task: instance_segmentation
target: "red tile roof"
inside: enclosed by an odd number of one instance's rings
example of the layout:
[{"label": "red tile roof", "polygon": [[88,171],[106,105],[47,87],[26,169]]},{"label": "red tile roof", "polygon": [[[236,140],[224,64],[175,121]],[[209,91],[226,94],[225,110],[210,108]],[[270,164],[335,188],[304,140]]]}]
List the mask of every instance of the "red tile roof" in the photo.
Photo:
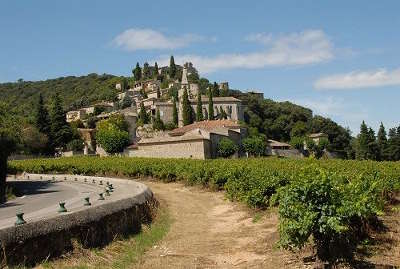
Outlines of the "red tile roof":
[{"label": "red tile roof", "polygon": [[235,129],[240,127],[240,125],[238,122],[231,120],[207,120],[205,121],[195,122],[195,123],[181,127],[182,128],[177,128],[171,131],[169,134],[173,136],[174,135],[181,135],[187,132],[191,131],[195,129],[201,129],[209,131],[215,130],[213,129],[224,127],[230,129]]}]

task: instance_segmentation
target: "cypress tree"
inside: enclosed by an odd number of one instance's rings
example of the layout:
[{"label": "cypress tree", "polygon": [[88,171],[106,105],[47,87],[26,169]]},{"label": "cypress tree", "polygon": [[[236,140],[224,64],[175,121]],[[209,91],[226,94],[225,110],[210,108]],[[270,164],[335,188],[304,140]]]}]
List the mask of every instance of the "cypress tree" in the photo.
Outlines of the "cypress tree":
[{"label": "cypress tree", "polygon": [[159,86],[157,89],[157,98],[160,98],[161,96],[161,92]]},{"label": "cypress tree", "polygon": [[358,136],[358,143],[357,147],[356,158],[361,160],[366,159],[367,159],[368,148],[369,138],[369,134],[367,124],[366,126],[365,121],[362,121],[360,128],[360,132]]},{"label": "cypress tree", "polygon": [[209,118],[207,119],[212,120],[214,119],[214,114],[213,99],[213,95],[211,87],[209,89],[209,95],[208,93],[209,101],[209,105],[208,114]]},{"label": "cypress tree", "polygon": [[137,62],[136,66],[134,70],[132,72],[134,76],[134,80],[136,81],[140,81],[142,77],[142,71],[138,62]]},{"label": "cypress tree", "polygon": [[70,125],[66,121],[66,117],[62,107],[61,100],[58,94],[56,94],[53,99],[53,103],[51,109],[50,118],[51,116],[51,137],[52,141],[51,141],[53,149],[57,148],[65,148],[66,144],[72,139],[72,131]]},{"label": "cypress tree", "polygon": [[213,88],[213,96],[217,97],[220,96],[220,93],[218,84],[215,82],[214,81]]},{"label": "cypress tree", "polygon": [[192,114],[192,110],[188,96],[188,93],[186,87],[184,88],[184,92],[182,96],[182,113],[183,125],[188,125],[192,123],[193,123]]},{"label": "cypress tree", "polygon": [[35,118],[35,124],[37,128],[41,133],[45,134],[49,137],[51,129],[50,122],[50,120],[48,112],[45,106],[44,107],[44,102],[42,94],[40,92]]},{"label": "cypress tree", "polygon": [[173,122],[175,126],[178,126],[178,115],[176,103],[176,99],[174,97],[173,99]]},{"label": "cypress tree", "polygon": [[174,58],[172,55],[170,58],[169,74],[169,75],[171,79],[174,79],[175,78],[177,70],[176,67],[174,60]]},{"label": "cypress tree", "polygon": [[151,77],[151,71],[148,63],[146,62],[145,61],[143,68],[143,79],[147,79]]},{"label": "cypress tree", "polygon": [[155,79],[157,79],[159,74],[159,70],[157,62],[156,61],[154,67],[154,71],[153,75]]},{"label": "cypress tree", "polygon": [[149,120],[148,121],[148,116],[146,112],[145,107],[142,101],[140,105],[139,117],[140,123],[145,124],[147,124]]},{"label": "cypress tree", "polygon": [[197,96],[197,100],[196,115],[196,121],[203,121],[204,119],[202,105],[202,101],[200,91]]},{"label": "cypress tree", "polygon": [[156,113],[156,117],[153,122],[153,129],[158,130],[163,130],[164,128],[164,124],[162,120],[161,119],[160,112],[158,108],[157,107]]},{"label": "cypress tree", "polygon": [[377,138],[377,142],[379,149],[379,160],[386,160],[388,156],[387,155],[387,137],[386,133],[385,128],[382,122],[381,121],[380,127],[378,131]]}]

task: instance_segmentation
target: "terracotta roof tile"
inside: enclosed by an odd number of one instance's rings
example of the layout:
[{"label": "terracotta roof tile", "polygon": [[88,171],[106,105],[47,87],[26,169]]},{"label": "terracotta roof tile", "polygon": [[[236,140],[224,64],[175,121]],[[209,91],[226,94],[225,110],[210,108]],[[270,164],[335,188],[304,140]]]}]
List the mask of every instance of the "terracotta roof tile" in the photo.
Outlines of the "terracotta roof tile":
[{"label": "terracotta roof tile", "polygon": [[231,120],[206,120],[208,121],[204,121],[196,122],[192,124],[184,126],[173,130],[168,134],[173,135],[181,135],[187,132],[191,131],[195,129],[201,129],[209,131],[211,131],[214,129],[224,127],[230,129],[235,129],[240,127],[240,125],[238,122]]}]

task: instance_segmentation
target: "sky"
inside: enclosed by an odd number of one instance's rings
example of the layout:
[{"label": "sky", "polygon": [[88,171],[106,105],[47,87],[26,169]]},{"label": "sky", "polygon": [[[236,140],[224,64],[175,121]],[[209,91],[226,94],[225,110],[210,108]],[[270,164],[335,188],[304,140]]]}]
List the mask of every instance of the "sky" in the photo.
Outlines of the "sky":
[{"label": "sky", "polygon": [[362,120],[377,131],[381,120],[387,129],[400,125],[400,1],[341,1],[252,1],[216,0],[190,1],[131,1],[75,0],[63,1],[45,0],[29,1],[1,0],[0,8],[0,82],[16,81],[21,78],[25,80],[41,80],[71,75],[77,76],[96,72],[128,76],[136,63],[167,64],[170,55],[174,55],[177,64],[190,60],[203,76],[212,81],[228,81],[230,88],[243,90],[254,89],[263,92],[265,97],[280,101],[287,100],[310,108],[317,114],[331,118],[357,135]]}]

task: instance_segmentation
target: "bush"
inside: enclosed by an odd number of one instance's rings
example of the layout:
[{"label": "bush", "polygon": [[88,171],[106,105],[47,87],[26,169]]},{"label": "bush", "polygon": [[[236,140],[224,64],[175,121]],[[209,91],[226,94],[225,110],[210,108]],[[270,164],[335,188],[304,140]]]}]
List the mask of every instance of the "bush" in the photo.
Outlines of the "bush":
[{"label": "bush", "polygon": [[123,116],[118,115],[109,118],[111,119],[100,121],[97,126],[96,136],[96,140],[107,153],[112,154],[118,153],[123,151],[123,149],[130,143],[129,137],[129,133],[127,132],[128,126],[126,122],[124,121]]},{"label": "bush", "polygon": [[303,150],[304,148],[304,143],[305,139],[302,137],[292,137],[291,141],[290,142],[291,146],[298,150]]},{"label": "bush", "polygon": [[231,139],[227,138],[222,138],[219,142],[217,146],[217,151],[219,156],[226,158],[231,156],[232,155],[237,151],[238,151],[238,147]]},{"label": "bush", "polygon": [[266,147],[265,139],[259,136],[255,136],[253,137],[249,137],[243,140],[243,142],[242,142],[244,150],[251,156],[261,156],[265,155]]},{"label": "bush", "polygon": [[84,143],[82,139],[75,139],[71,141],[67,144],[67,150],[70,151],[82,151],[84,148]]},{"label": "bush", "polygon": [[303,247],[312,235],[317,249],[317,256],[324,261],[335,262],[342,259],[350,260],[363,234],[363,224],[368,222],[368,219],[377,214],[381,208],[382,204],[376,194],[376,185],[367,183],[367,179],[350,181],[344,177],[312,165],[305,169],[287,185],[279,190],[280,240],[280,245],[288,249]]}]

